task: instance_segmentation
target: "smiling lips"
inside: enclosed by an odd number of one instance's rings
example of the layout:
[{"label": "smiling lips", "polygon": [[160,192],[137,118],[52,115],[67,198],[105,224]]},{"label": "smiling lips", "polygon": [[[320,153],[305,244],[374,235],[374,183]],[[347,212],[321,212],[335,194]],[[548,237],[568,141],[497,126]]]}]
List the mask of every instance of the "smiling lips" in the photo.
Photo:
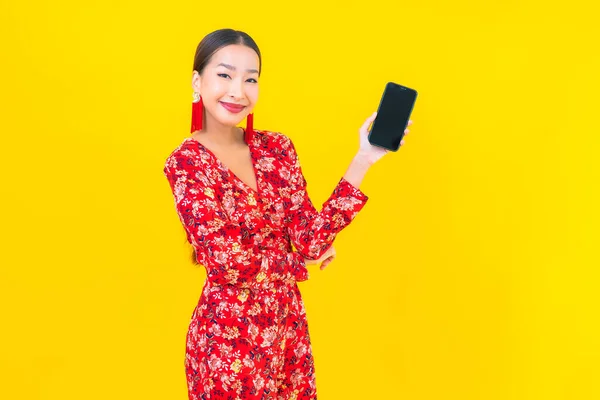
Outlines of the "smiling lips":
[{"label": "smiling lips", "polygon": [[224,102],[220,102],[220,103],[224,108],[233,113],[238,113],[242,111],[245,107],[245,106],[237,104]]}]

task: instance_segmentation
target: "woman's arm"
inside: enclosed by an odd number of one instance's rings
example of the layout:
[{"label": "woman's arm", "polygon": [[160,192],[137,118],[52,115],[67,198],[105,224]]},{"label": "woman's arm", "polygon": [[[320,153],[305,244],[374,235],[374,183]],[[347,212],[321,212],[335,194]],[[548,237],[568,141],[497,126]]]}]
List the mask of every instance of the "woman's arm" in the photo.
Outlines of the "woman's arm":
[{"label": "woman's arm", "polygon": [[281,135],[283,148],[288,153],[289,185],[290,197],[286,201],[286,229],[293,244],[299,253],[307,259],[318,259],[329,249],[338,233],[350,223],[367,202],[368,197],[346,178],[347,177],[356,183],[360,181],[366,172],[365,166],[359,160],[350,166],[349,172],[341,178],[328,200],[324,202],[321,211],[316,210],[307,193],[307,184],[294,145],[287,136]]},{"label": "woman's arm", "polygon": [[370,162],[367,156],[363,155],[362,153],[358,153],[353,159],[346,172],[344,178],[355,187],[359,188],[368,170],[372,164]]},{"label": "woman's arm", "polygon": [[229,284],[246,287],[264,280],[268,276],[279,275],[284,280],[289,273],[298,281],[308,280],[308,273],[303,257],[295,252],[280,252],[276,254],[271,250],[260,249],[254,242],[253,235],[245,231],[245,227],[230,222],[206,177],[194,164],[192,157],[177,152],[168,157],[164,167],[164,173],[170,184],[174,197],[177,212],[187,234],[188,241],[194,245],[199,263],[206,267],[208,279],[220,285]]},{"label": "woman's arm", "polygon": [[[359,131],[359,150],[330,197],[324,204],[320,213],[315,209],[306,192],[306,184],[294,145],[288,137],[282,135],[284,150],[289,151],[291,175],[289,182],[292,195],[288,207],[287,229],[292,242],[297,249],[305,258],[310,260],[319,259],[331,246],[337,234],[350,223],[369,199],[359,188],[366,173],[371,166],[390,151],[386,149],[371,145],[368,139],[369,129],[377,114],[375,111],[364,122]],[[407,126],[413,125],[411,119]],[[407,127],[405,134],[410,133]],[[400,145],[405,144],[402,139]]]}]

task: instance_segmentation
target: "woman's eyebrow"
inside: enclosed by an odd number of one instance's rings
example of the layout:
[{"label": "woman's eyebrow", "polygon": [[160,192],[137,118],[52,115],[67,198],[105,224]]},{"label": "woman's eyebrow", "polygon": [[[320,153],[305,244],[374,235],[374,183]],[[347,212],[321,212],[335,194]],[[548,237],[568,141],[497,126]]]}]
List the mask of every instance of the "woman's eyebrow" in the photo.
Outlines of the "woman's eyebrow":
[{"label": "woman's eyebrow", "polygon": [[[233,66],[228,64],[222,63],[220,63],[216,66],[223,66],[228,69],[231,70],[235,71],[236,69],[237,68]],[[254,69],[247,69],[247,72],[254,73],[258,73],[258,70]]]}]

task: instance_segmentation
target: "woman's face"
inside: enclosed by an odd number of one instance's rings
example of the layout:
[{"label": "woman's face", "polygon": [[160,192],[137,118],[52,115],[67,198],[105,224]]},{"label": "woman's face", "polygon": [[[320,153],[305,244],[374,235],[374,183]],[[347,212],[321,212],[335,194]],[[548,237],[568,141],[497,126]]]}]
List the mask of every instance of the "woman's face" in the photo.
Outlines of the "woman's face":
[{"label": "woman's face", "polygon": [[257,54],[252,48],[242,45],[228,45],[214,53],[210,61],[205,67],[201,76],[194,70],[192,82],[193,89],[201,95],[208,123],[215,122],[222,125],[235,126],[243,120],[253,109],[258,99],[259,90],[258,81],[259,58]]}]

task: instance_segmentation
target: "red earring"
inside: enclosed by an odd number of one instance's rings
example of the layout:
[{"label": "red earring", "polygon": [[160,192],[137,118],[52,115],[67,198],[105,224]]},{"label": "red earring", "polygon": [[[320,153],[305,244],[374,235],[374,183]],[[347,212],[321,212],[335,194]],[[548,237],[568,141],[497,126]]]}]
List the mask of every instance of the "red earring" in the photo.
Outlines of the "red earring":
[{"label": "red earring", "polygon": [[250,144],[250,140],[251,140],[254,133],[253,126],[253,113],[249,113],[247,117],[245,135],[245,141]]},{"label": "red earring", "polygon": [[203,104],[201,96],[197,91],[193,93],[194,98],[192,106],[192,115],[191,132],[198,130],[203,130]]}]

